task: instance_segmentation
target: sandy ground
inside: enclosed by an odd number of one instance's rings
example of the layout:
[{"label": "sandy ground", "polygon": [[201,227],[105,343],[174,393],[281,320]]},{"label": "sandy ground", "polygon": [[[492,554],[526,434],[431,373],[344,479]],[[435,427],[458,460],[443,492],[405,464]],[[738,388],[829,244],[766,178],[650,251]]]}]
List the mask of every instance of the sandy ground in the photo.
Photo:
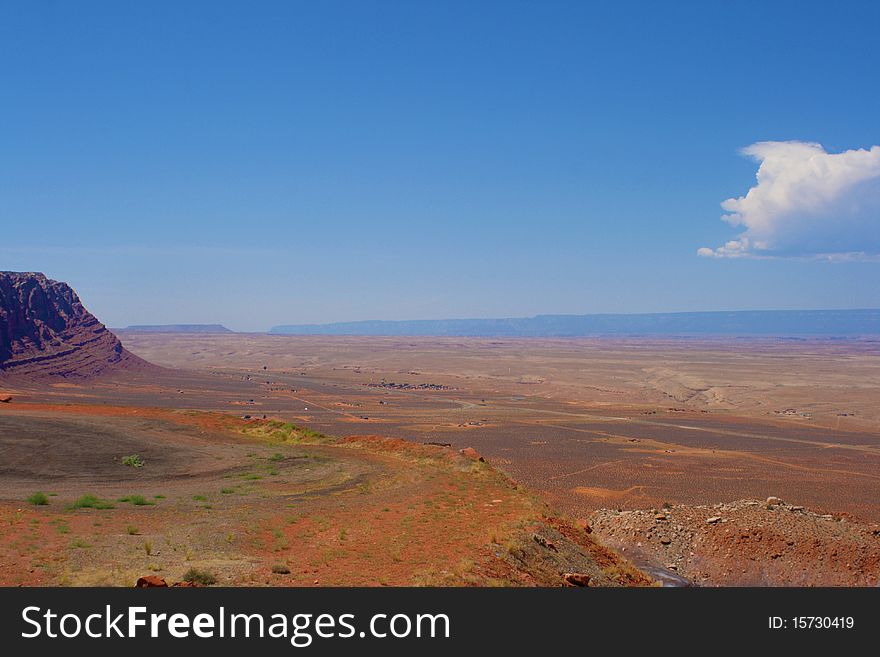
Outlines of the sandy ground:
[{"label": "sandy ground", "polygon": [[[846,514],[853,524],[880,522],[880,502],[875,494],[880,476],[880,345],[876,341],[528,340],[297,337],[256,335],[170,335],[121,333],[123,343],[136,354],[161,365],[185,368],[158,378],[109,381],[87,387],[67,384],[13,391],[18,402],[49,401],[215,411],[255,418],[275,417],[337,436],[369,434],[477,448],[492,463],[571,517],[587,517],[598,509],[649,510],[667,505],[697,507],[775,496],[819,514]],[[789,571],[770,570],[780,574],[772,583],[797,583]],[[738,583],[735,572],[727,582]]]},{"label": "sandy ground", "polygon": [[[880,479],[880,343],[867,341],[557,340],[516,340],[400,338],[333,338],[246,335],[206,336],[123,334],[123,342],[138,354],[161,364],[198,368],[243,379],[254,388],[242,406],[225,405],[249,414],[275,413],[337,435],[368,432],[421,441],[450,442],[459,447],[472,445],[528,486],[546,492],[552,502],[577,516],[601,507],[642,508],[669,503],[700,504],[776,495],[823,512],[845,512],[873,521],[880,521],[880,502],[873,492]],[[187,402],[198,406],[215,403],[187,392]],[[669,381],[687,382],[689,394]]]}]

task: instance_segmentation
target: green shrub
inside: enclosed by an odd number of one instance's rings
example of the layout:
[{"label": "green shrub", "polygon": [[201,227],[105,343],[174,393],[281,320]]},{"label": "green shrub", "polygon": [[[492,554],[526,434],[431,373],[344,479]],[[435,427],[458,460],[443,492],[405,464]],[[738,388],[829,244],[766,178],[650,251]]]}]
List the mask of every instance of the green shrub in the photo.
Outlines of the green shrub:
[{"label": "green shrub", "polygon": [[215,575],[209,571],[195,568],[190,568],[183,576],[183,580],[189,582],[206,586],[214,585],[217,581],[217,580]]},{"label": "green shrub", "polygon": [[87,494],[74,501],[69,507],[69,509],[80,509],[84,508],[103,509],[110,509],[114,508],[114,505],[108,501],[102,500],[91,494]]},{"label": "green shrub", "polygon": [[153,505],[156,503],[151,501],[146,500],[143,496],[139,495],[132,495],[118,499],[119,502],[127,502],[137,506]]},{"label": "green shrub", "polygon": [[145,465],[142,458],[138,453],[133,455],[125,456],[122,460],[122,464],[130,467],[137,468],[143,467]]},{"label": "green shrub", "polygon": [[284,455],[280,453],[275,453],[267,460],[271,461],[276,462],[280,461],[284,459]]},{"label": "green shrub", "polygon": [[26,501],[33,505],[48,505],[49,501],[46,494],[38,491],[28,497]]}]

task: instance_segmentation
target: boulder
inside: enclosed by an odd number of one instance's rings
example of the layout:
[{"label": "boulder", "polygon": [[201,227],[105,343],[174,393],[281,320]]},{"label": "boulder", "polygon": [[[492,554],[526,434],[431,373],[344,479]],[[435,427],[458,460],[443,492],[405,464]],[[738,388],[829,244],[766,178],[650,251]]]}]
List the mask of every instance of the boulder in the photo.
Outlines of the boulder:
[{"label": "boulder", "polygon": [[563,584],[567,587],[585,587],[589,586],[590,580],[590,576],[582,573],[565,573],[563,577]]},{"label": "boulder", "polygon": [[767,505],[779,505],[783,504],[783,500],[780,498],[773,496],[769,496],[766,501]]},{"label": "boulder", "polygon": [[0,403],[10,403],[12,400],[12,395],[0,394]]},{"label": "boulder", "polygon": [[152,575],[141,577],[136,581],[136,588],[169,587],[164,579],[160,577]]}]

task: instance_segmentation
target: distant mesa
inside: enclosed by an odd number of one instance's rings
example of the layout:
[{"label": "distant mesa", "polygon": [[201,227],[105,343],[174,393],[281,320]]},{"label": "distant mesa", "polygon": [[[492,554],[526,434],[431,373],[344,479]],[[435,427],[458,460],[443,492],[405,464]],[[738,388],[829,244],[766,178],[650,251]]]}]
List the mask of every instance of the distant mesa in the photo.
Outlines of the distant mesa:
[{"label": "distant mesa", "polygon": [[431,336],[472,337],[578,337],[601,336],[695,336],[842,337],[873,336],[880,335],[880,309],[856,309],[852,310],[778,310],[695,312],[632,314],[546,315],[525,318],[382,321],[361,321],[325,324],[285,325],[273,327],[269,333],[291,335]]},{"label": "distant mesa", "polygon": [[16,377],[37,378],[43,377],[84,378],[126,370],[144,370],[155,367],[124,349],[117,337],[84,308],[78,296],[68,284],[49,279],[41,273],[0,271],[0,378]]},{"label": "distant mesa", "polygon": [[167,333],[233,333],[233,331],[220,324],[164,324],[160,325],[132,325],[120,330],[138,332]]}]

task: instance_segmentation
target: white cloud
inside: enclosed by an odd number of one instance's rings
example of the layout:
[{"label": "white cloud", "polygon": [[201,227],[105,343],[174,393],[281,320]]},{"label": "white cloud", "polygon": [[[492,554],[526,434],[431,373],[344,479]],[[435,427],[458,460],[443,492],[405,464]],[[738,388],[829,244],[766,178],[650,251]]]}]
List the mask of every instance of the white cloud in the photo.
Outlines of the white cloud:
[{"label": "white cloud", "polygon": [[729,213],[721,218],[733,226],[744,228],[737,237],[716,248],[703,247],[698,250],[699,256],[732,258],[751,257],[811,257],[835,259],[864,259],[880,257],[880,146],[829,154],[820,144],[794,141],[784,142],[767,141],[754,144],[742,150],[743,154],[758,160],[757,182],[744,197],[727,199],[720,206]]}]

